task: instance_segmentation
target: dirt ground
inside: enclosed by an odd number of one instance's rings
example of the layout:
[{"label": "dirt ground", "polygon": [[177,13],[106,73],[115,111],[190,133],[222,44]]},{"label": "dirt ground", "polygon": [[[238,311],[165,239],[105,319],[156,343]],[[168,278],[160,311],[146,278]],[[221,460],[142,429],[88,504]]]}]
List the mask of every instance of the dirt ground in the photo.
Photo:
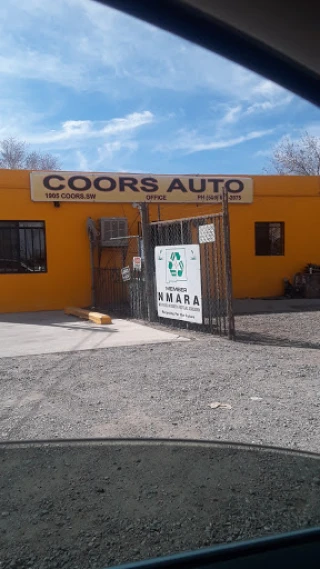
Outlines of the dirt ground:
[{"label": "dirt ground", "polygon": [[[259,511],[258,502],[254,502],[246,530],[238,498],[232,498],[233,469],[246,480],[248,460],[234,453],[227,471],[220,455],[214,459],[215,489],[225,504],[217,509],[209,497],[211,481],[207,466],[195,470],[195,462],[208,459],[188,452],[172,467],[172,458],[164,460],[163,451],[158,448],[152,459],[137,457],[145,462],[136,482],[127,480],[132,466],[131,455],[122,450],[123,462],[95,450],[81,454],[69,448],[52,454],[27,448],[4,448],[8,441],[93,437],[153,437],[234,441],[272,445],[318,452],[320,439],[320,355],[320,312],[245,316],[237,319],[238,341],[233,343],[204,335],[190,334],[189,341],[0,359],[0,437],[4,444],[1,449],[0,569],[49,569],[57,567],[101,568],[129,560],[169,553],[186,548],[195,547],[277,531],[309,526],[320,522],[317,516],[320,478],[318,463],[306,474],[303,466],[296,468],[294,479],[278,470],[281,479],[282,509],[273,520],[260,522],[255,512]],[[275,505],[280,495],[274,493],[278,483],[270,475],[270,458],[251,470],[270,483],[253,491],[260,501],[268,495]],[[163,483],[167,486],[172,472],[174,488],[153,507],[151,495],[158,496]],[[227,403],[231,408],[211,407],[214,402]],[[190,499],[194,513],[183,511]],[[112,483],[108,491],[104,482],[109,479]],[[294,516],[289,520],[284,514],[285,510]],[[136,496],[130,506],[130,495]],[[244,483],[238,496],[243,496]],[[283,520],[281,527],[274,520]]]},{"label": "dirt ground", "polygon": [[[1,359],[0,406],[0,436],[3,441],[39,439],[93,437],[156,437],[238,441],[249,443],[268,444],[317,452],[319,447],[320,423],[320,396],[319,313],[244,316],[237,320],[238,342],[233,342],[204,335],[191,335],[190,341],[40,355]],[[232,408],[228,410],[209,408],[212,402],[228,403]]]},{"label": "dirt ground", "polygon": [[320,523],[320,459],[292,454],[282,455],[268,451],[240,449],[201,444],[128,444],[124,442],[111,444],[94,443],[35,446],[0,446],[0,476],[1,498],[0,533],[1,569],[55,569],[59,568],[100,569],[125,562],[150,558],[210,546],[217,544],[309,527]]},{"label": "dirt ground", "polygon": [[312,349],[320,349],[320,312],[315,310],[311,310],[306,312],[294,312],[266,314],[244,315],[236,317],[236,325],[238,333],[238,340],[248,342],[272,346]]}]

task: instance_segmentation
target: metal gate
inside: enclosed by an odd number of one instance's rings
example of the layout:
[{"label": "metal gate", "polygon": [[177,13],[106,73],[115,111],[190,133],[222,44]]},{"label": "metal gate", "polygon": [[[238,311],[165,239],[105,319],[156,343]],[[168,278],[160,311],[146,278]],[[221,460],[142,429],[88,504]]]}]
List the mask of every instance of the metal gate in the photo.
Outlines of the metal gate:
[{"label": "metal gate", "polygon": [[[224,213],[220,213],[185,219],[158,222],[150,224],[150,239],[153,252],[156,246],[199,245],[200,251],[200,260],[202,303],[202,324],[192,324],[184,321],[159,318],[161,322],[181,327],[196,329],[220,335],[225,335],[234,338],[234,321],[232,307],[232,287],[229,251],[228,229]],[[155,268],[153,255],[152,266],[154,288],[156,293]]]},{"label": "metal gate", "polygon": [[[132,269],[132,257],[137,254],[137,246],[129,247],[123,255],[123,264],[131,267],[130,281],[122,281],[121,268],[97,268],[95,275],[97,306],[108,310],[113,314],[121,316],[160,322],[175,327],[194,329],[234,339],[235,329],[232,302],[232,286],[229,223],[227,197],[224,196],[222,212],[197,217],[148,223],[147,207],[141,207],[143,247],[139,253],[142,257],[142,270],[137,272]],[[157,289],[154,251],[157,246],[195,245],[199,244],[200,256],[202,311],[202,323],[198,324],[165,318],[160,318],[157,313]]]},{"label": "metal gate", "polygon": [[[141,271],[133,268],[133,258],[141,256],[141,236],[137,235],[129,235],[126,239],[126,244],[119,246],[115,243],[115,247],[110,250],[105,251],[104,263],[108,265],[112,264],[116,260],[118,266],[103,266],[95,267],[94,272],[94,279],[95,299],[96,307],[103,310],[108,310],[112,315],[120,317],[131,317],[137,319],[147,319],[147,309],[144,292],[145,284],[143,266]],[[123,268],[128,278],[128,280],[124,279]],[[98,253],[97,258],[99,265],[101,265]],[[124,239],[122,236],[121,240],[123,243]]]},{"label": "metal gate", "polygon": [[130,317],[131,315],[129,291],[128,282],[122,280],[121,272],[121,268],[95,268],[94,272],[95,286],[95,292],[96,304],[99,309],[106,310],[116,316],[123,317]]},{"label": "metal gate", "polygon": [[121,272],[121,268],[95,268],[95,290],[96,304],[99,309],[107,310],[113,315],[119,317],[139,319],[148,319],[148,313],[147,304],[145,300],[145,283],[143,271],[131,271],[130,281],[123,281]]}]

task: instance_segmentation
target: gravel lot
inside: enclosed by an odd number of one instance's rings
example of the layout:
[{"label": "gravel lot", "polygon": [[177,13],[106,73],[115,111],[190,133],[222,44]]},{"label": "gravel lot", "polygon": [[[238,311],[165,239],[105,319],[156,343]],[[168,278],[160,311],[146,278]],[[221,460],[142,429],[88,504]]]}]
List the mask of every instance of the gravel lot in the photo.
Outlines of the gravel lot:
[{"label": "gravel lot", "polygon": [[98,569],[123,562],[149,558],[241,539],[309,527],[320,523],[320,460],[294,454],[282,456],[265,451],[261,451],[202,445],[115,444],[105,445],[55,445],[43,448],[21,447],[0,448],[0,469],[1,504],[0,531],[1,569],[76,569]]},{"label": "gravel lot", "polygon": [[320,349],[320,311],[310,311],[308,312],[290,312],[274,314],[268,314],[241,316],[236,318],[236,323],[239,339],[246,341],[273,346],[290,347],[312,349]]},{"label": "gravel lot", "polygon": [[[13,440],[92,437],[159,437],[227,440],[269,444],[318,452],[320,439],[320,358],[318,348],[320,341],[320,313],[299,314],[244,316],[238,319],[239,341],[234,343],[202,335],[196,335],[186,342],[15,358],[1,359],[0,408],[0,436],[3,441]],[[232,410],[210,409],[209,404],[216,401],[231,404]]]},{"label": "gravel lot", "polygon": [[[2,359],[0,363],[0,435],[2,441],[38,439],[93,437],[155,437],[236,441],[272,445],[318,452],[320,439],[320,324],[320,312],[245,316],[237,319],[238,341],[234,343],[194,333],[188,342],[86,351]],[[240,498],[230,506],[231,476],[230,465],[247,474],[248,460],[232,453],[228,469],[220,458],[216,459],[215,486],[222,504],[218,518],[212,518],[215,507],[206,494],[210,489],[209,476],[197,487],[200,474],[193,466],[200,458],[190,453],[174,466],[160,454],[152,458],[158,465],[151,468],[149,458],[144,465],[145,479],[141,478],[133,493],[136,497],[124,523],[113,499],[119,501],[129,481],[115,476],[115,470],[130,472],[127,455],[118,460],[88,455],[79,462],[78,453],[58,454],[58,459],[27,449],[15,451],[1,447],[0,569],[49,568],[60,567],[97,568],[127,560],[163,554],[190,547],[195,547],[318,523],[320,480],[318,461],[313,472],[305,475],[303,467],[297,469],[293,479],[278,470],[278,483],[270,474],[271,458],[252,469],[254,477],[268,480],[267,487],[256,487],[252,512],[259,510],[261,499],[267,496],[266,511],[271,511],[269,497],[275,504],[281,496],[292,496],[283,502],[272,521],[246,513],[250,520],[243,533]],[[176,497],[177,519],[169,517],[162,534],[149,525],[159,526],[159,509],[166,501],[171,503],[170,492]],[[158,497],[161,484],[169,480],[174,471],[172,486],[167,496]],[[192,475],[182,492],[181,474],[191,471]],[[212,402],[229,403],[232,409],[210,408]],[[183,508],[189,499],[187,494],[192,494],[192,514]],[[104,477],[114,481],[107,492],[103,481]],[[288,522],[283,513],[291,508],[293,517]],[[236,489],[242,501],[245,484]],[[157,497],[154,509],[150,505],[153,491]],[[200,511],[206,512],[200,524],[196,518]],[[161,469],[166,476],[153,482]],[[108,505],[101,504],[100,487]],[[138,516],[135,500],[141,501]],[[302,499],[302,485],[307,496]],[[281,478],[280,489],[274,494]],[[280,516],[284,524],[277,525]]]}]

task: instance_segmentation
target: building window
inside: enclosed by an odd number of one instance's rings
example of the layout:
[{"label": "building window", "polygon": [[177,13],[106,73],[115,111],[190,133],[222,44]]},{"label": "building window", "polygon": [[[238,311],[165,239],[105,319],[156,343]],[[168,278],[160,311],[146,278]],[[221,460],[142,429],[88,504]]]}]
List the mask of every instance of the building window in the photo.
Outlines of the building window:
[{"label": "building window", "polygon": [[47,271],[45,232],[45,223],[42,221],[0,221],[0,273],[38,273]]},{"label": "building window", "polygon": [[255,254],[258,256],[284,256],[284,222],[255,222]]}]

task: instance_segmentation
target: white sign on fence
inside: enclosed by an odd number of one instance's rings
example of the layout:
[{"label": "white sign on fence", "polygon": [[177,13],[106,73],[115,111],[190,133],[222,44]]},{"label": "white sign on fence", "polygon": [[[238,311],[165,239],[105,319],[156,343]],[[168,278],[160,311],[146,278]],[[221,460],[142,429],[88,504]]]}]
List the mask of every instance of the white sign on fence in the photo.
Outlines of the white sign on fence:
[{"label": "white sign on fence", "polygon": [[133,270],[141,271],[141,257],[135,256],[137,257],[133,257],[132,264],[133,262]]},{"label": "white sign on fence", "polygon": [[122,267],[121,272],[122,280],[125,281],[129,281],[131,277],[130,271],[130,267],[129,266],[127,266],[123,268]]},{"label": "white sign on fence", "polygon": [[199,243],[206,243],[215,242],[216,238],[215,237],[215,228],[214,224],[208,224],[204,225],[200,225],[199,228]]},{"label": "white sign on fence", "polygon": [[187,321],[193,323],[202,323],[201,271],[200,270],[200,249],[199,245],[178,245],[169,247],[161,246],[155,248],[156,281],[157,285],[157,301],[158,315],[163,318]]}]

